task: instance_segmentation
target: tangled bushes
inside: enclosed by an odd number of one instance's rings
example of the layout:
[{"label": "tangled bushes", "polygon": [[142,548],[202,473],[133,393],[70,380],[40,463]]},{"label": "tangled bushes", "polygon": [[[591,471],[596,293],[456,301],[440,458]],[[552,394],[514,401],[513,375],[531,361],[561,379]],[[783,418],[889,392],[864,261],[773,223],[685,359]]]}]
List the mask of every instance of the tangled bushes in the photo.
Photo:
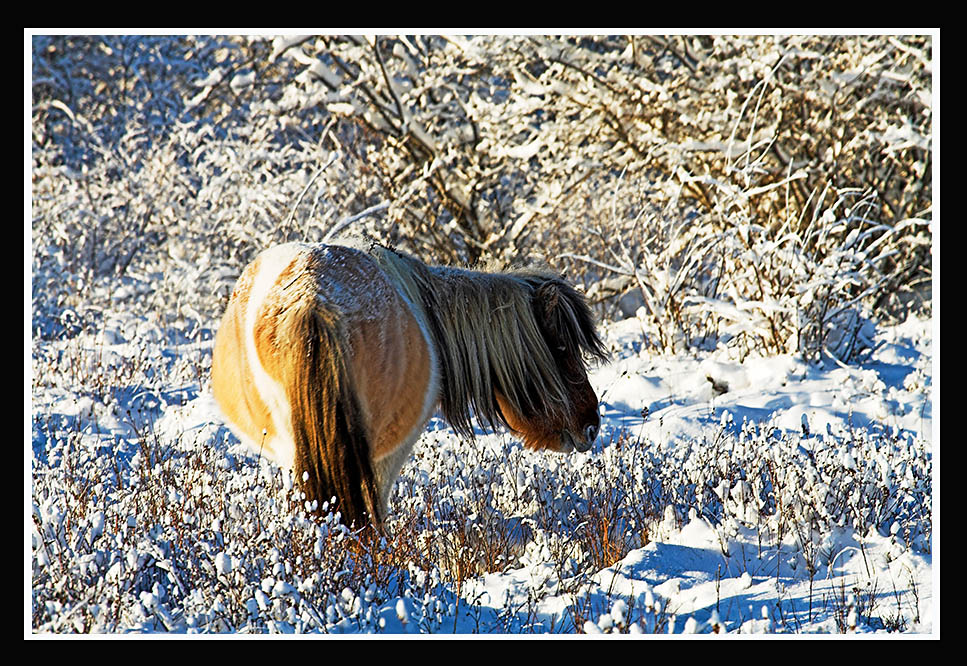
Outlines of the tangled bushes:
[{"label": "tangled bushes", "polygon": [[331,37],[259,39],[34,37],[34,237],[34,249],[36,281],[57,291],[63,269],[73,276],[72,294],[99,276],[137,275],[159,260],[171,266],[165,297],[183,301],[185,288],[205,287],[195,311],[215,313],[239,265],[260,247],[285,240],[319,240],[346,226],[437,260],[454,262],[544,260],[582,281],[607,313],[642,311],[648,342],[657,352],[724,343],[742,354],[799,351],[810,360],[829,354],[847,363],[863,351],[871,320],[902,316],[911,307],[921,307],[931,280],[931,41],[922,37],[436,37]]},{"label": "tangled bushes", "polygon": [[930,279],[929,251],[931,102],[929,41],[918,38],[530,38],[392,39],[322,38],[275,46],[304,67],[298,90],[307,99],[342,114],[376,138],[370,162],[377,164],[399,237],[454,261],[495,254],[509,261],[536,248],[586,280],[601,298],[635,291],[659,352],[711,341],[769,353],[797,350],[810,359],[827,352],[846,362],[864,349],[864,315],[896,316]]}]

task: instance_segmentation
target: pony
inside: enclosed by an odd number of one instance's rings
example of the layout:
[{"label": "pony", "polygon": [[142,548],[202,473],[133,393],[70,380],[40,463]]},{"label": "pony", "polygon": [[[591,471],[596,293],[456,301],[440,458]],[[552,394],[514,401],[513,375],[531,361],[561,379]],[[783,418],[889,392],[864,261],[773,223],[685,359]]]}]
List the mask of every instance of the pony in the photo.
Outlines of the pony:
[{"label": "pony", "polygon": [[238,277],[215,338],[212,362],[212,393],[231,430],[249,447],[293,472],[315,511],[332,497],[345,524],[381,526],[387,511],[391,488],[429,418],[438,410],[460,436],[474,437],[473,420],[492,431],[505,426],[533,450],[588,452],[599,431],[598,399],[587,378],[587,361],[607,358],[586,299],[558,275],[535,267],[494,273],[427,264],[410,255],[379,245],[289,243],[262,251]]}]

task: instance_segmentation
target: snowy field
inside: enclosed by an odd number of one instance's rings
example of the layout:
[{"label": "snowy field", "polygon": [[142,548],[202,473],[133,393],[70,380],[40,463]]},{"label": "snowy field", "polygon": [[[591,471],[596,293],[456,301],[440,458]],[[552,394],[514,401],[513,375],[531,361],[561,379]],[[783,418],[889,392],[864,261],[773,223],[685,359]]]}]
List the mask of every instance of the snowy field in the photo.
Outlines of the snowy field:
[{"label": "snowy field", "polygon": [[[76,634],[153,635],[551,636],[587,634],[940,637],[940,420],[939,183],[939,35],[548,35],[406,36],[45,35],[25,33],[25,61],[31,64],[29,175],[26,171],[25,332],[24,637]],[[225,426],[210,395],[212,346],[220,315],[242,267],[261,249],[286,241],[320,241],[338,232],[358,234],[440,263],[547,261],[585,292],[599,314],[611,361],[589,369],[600,403],[602,431],[590,452],[561,455],[528,451],[506,431],[461,438],[440,417],[432,417],[393,489],[384,533],[350,531],[333,514],[307,515],[304,497],[290,475],[243,446]]]},{"label": "snowy field", "polygon": [[[436,563],[380,564],[369,554],[370,572],[326,570],[350,536],[333,523],[313,524],[281,498],[294,492],[288,476],[243,448],[223,426],[206,386],[212,332],[203,330],[179,337],[135,316],[108,320],[98,335],[38,344],[35,357],[27,531],[27,632],[69,632],[577,633],[702,633],[763,634],[900,632],[939,635],[933,484],[939,442],[934,441],[932,322],[914,320],[876,333],[876,350],[863,365],[810,367],[792,357],[733,359],[723,350],[698,356],[660,357],[640,352],[640,324],[633,318],[604,327],[614,360],[591,373],[603,415],[602,433],[591,453],[565,456],[527,452],[507,434],[482,434],[473,442],[461,441],[439,419],[433,419],[395,489],[389,534],[426,543]],[[507,541],[489,570],[455,575],[453,562],[481,561],[498,538]],[[180,363],[198,382],[162,387],[151,380]],[[312,553],[298,550],[291,532],[304,533]],[[50,387],[52,371],[73,379]]]}]

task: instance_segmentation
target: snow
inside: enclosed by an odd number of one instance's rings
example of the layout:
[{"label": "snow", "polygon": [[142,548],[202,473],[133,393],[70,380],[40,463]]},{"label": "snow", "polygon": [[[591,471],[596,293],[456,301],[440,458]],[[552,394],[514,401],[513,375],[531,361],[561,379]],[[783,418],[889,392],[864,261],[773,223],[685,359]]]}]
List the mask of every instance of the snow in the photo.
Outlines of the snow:
[{"label": "snow", "polygon": [[[494,493],[490,507],[522,546],[502,567],[459,580],[413,568],[395,574],[396,586],[341,589],[327,608],[299,602],[317,586],[314,578],[296,579],[293,562],[277,548],[270,550],[262,574],[247,584],[249,554],[230,550],[227,524],[272,500],[248,488],[279,475],[276,467],[249,454],[227,431],[205,384],[178,388],[144,385],[103,400],[70,384],[34,388],[32,445],[35,477],[56,476],[73,453],[58,444],[47,418],[77,429],[85,461],[108,455],[126,467],[133,487],[161,463],[172,465],[204,447],[213,457],[212,469],[236,485],[225,515],[210,526],[216,543],[205,565],[222,581],[231,581],[250,627],[227,624],[224,591],[213,599],[170,582],[187,576],[174,561],[175,554],[151,539],[165,529],[160,524],[114,556],[111,550],[143,525],[138,514],[121,521],[109,494],[75,530],[98,547],[77,557],[77,570],[120,588],[153,563],[171,575],[137,589],[124,627],[102,625],[111,631],[326,631],[332,633],[726,633],[730,634],[876,632],[939,633],[939,610],[934,603],[940,565],[932,560],[940,525],[922,522],[939,509],[914,504],[939,501],[924,483],[936,485],[933,391],[933,322],[915,319],[876,331],[874,351],[863,365],[809,365],[793,356],[735,358],[729,349],[660,356],[641,347],[641,325],[634,317],[604,326],[613,362],[592,369],[590,377],[601,401],[602,433],[592,452],[567,456],[526,451],[506,433],[480,433],[474,442],[461,442],[441,419],[433,418],[404,469],[392,501],[393,520],[404,521],[427,508],[421,489],[432,488],[443,513],[480,525],[493,518],[473,503],[475,478]],[[590,567],[588,554],[570,550],[583,525],[565,522],[604,501],[609,488],[655,489],[655,469],[707,479],[709,495],[688,499],[681,488],[659,487],[666,500],[650,523],[629,523],[625,534],[646,529],[648,535],[608,566]],[[839,505],[795,508],[828,521],[822,529],[776,535],[752,488],[757,479],[744,460],[772,460],[795,480],[787,491],[776,487],[777,502],[808,504],[810,497],[837,497],[854,507],[870,507],[872,519],[837,513]],[[28,529],[34,580],[58,560],[43,545],[65,530],[67,510],[51,498],[33,497],[34,524]],[[102,336],[44,343],[96,363],[83,347],[100,349],[100,360],[137,356],[137,337],[105,332]],[[67,605],[47,601],[49,619],[34,631],[80,630]],[[158,450],[139,445],[135,431],[147,426],[122,415],[134,404],[151,407],[157,416],[148,426]],[[865,487],[848,481],[874,477],[893,493],[889,506],[876,505],[873,497],[848,498]],[[179,507],[213,490],[204,486],[168,492],[167,501]],[[306,556],[322,561],[331,527],[326,525]],[[181,346],[202,358],[210,354],[210,339]],[[562,516],[562,530],[547,530],[535,516]],[[206,613],[186,611],[193,595],[201,595]],[[113,616],[99,603],[94,630]],[[112,331],[138,329],[135,321],[111,323]],[[184,525],[207,519],[184,508]],[[178,356],[167,351],[149,355],[158,362]],[[519,495],[512,511],[506,493]]]},{"label": "snow", "polygon": [[[806,421],[815,432],[832,432],[841,436],[855,426],[865,427],[875,422],[930,439],[932,426],[930,395],[904,389],[904,383],[918,376],[916,370],[929,372],[929,347],[917,353],[917,345],[931,338],[930,322],[911,321],[884,333],[874,361],[864,366],[816,369],[788,355],[747,359],[740,363],[722,353],[700,358],[656,358],[644,353],[618,360],[594,374],[608,419],[642,429],[642,433],[656,439],[697,435],[712,422],[708,415],[730,413],[737,424],[744,419],[756,422],[771,419],[781,430],[799,430]],[[610,332],[618,341],[632,346],[640,329],[634,318],[616,324]],[[636,416],[646,407],[650,416],[644,422]],[[728,389],[717,395],[716,386]]]}]

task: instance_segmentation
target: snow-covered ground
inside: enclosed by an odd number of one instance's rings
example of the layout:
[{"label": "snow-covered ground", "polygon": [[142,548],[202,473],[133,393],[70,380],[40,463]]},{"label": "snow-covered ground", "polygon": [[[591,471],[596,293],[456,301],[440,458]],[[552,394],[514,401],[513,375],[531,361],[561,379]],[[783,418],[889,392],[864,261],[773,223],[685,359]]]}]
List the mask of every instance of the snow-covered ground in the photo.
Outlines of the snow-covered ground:
[{"label": "snow-covered ground", "polygon": [[[256,479],[280,476],[228,434],[206,389],[210,336],[160,336],[147,318],[105,321],[98,335],[35,344],[26,558],[33,599],[29,632],[96,631],[322,631],[334,633],[725,633],[902,632],[939,635],[939,548],[939,523],[933,520],[939,444],[934,433],[932,322],[915,320],[878,331],[872,356],[861,366],[808,366],[791,356],[737,359],[728,350],[666,357],[641,350],[641,328],[635,317],[605,327],[614,358],[590,376],[602,403],[602,434],[591,452],[566,456],[528,452],[505,433],[482,433],[472,442],[460,441],[440,419],[432,419],[394,491],[391,529],[427,512],[438,517],[436,539],[456,515],[463,525],[513,525],[518,543],[501,567],[461,578],[415,566],[368,585],[346,586],[325,609],[311,596],[327,573],[308,574],[302,555],[290,562],[284,546],[272,546],[264,559],[233,545],[231,529],[241,530],[263,498],[246,491]],[[155,508],[136,498],[139,486],[181,475],[214,480],[167,491],[166,502],[211,507],[214,514],[145,519]],[[615,518],[607,538],[627,545],[608,566],[583,549],[602,516]],[[327,530],[300,520],[279,518],[279,528],[263,527],[259,538],[278,539],[285,529]],[[180,385],[158,386],[161,366],[187,381]],[[233,602],[249,612],[242,621],[228,609]],[[186,580],[212,580],[210,590]],[[474,494],[482,477],[486,500]]]},{"label": "snow-covered ground", "polygon": [[[680,525],[673,519],[660,526],[653,541],[593,576],[596,598],[593,617],[580,629],[588,632],[653,630],[663,619],[668,632],[721,631],[744,633],[780,631],[837,632],[837,612],[855,619],[861,595],[873,592],[883,614],[911,618],[915,606],[919,619],[906,625],[906,631],[930,633],[940,628],[934,626],[934,565],[930,552],[921,544],[911,549],[899,535],[838,528],[822,538],[826,561],[810,581],[799,547],[764,548],[755,530],[739,525],[714,525],[694,512]],[[812,446],[832,449],[856,470],[854,430],[884,429],[922,439],[929,451],[932,442],[931,367],[931,322],[913,320],[880,333],[872,360],[860,367],[809,367],[789,356],[735,361],[725,351],[703,357],[654,357],[644,353],[629,353],[595,372],[592,379],[601,399],[606,423],[613,429],[629,429],[647,449],[671,449],[715,436],[722,424],[767,423],[789,433],[810,432],[797,442],[801,452]],[[471,597],[480,595],[491,603],[522,603],[529,584],[549,565],[538,562],[509,573],[489,575],[473,583]],[[609,338],[623,349],[635,349],[641,336],[637,320],[630,319],[609,327]],[[548,616],[562,616],[569,599],[551,594],[540,605]],[[630,607],[638,609],[638,626],[627,621]],[[882,627],[875,622],[857,630],[867,631]],[[845,593],[847,608],[839,607]]]}]

